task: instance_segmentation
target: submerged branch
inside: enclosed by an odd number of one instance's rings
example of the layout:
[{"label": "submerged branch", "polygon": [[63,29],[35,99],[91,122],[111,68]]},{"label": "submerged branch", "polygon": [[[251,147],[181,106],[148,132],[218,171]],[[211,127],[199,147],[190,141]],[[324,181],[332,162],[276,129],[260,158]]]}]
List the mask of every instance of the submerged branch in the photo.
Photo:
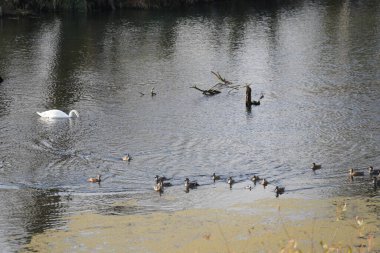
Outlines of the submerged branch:
[{"label": "submerged branch", "polygon": [[195,85],[191,87],[189,87],[200,91],[205,95],[207,96],[211,96],[221,93],[221,91],[215,89],[209,88],[211,89],[204,90],[199,88]]},{"label": "submerged branch", "polygon": [[220,72],[216,72],[212,71],[210,72],[215,75],[218,79],[219,80],[224,84],[229,85],[233,83],[228,80],[222,77],[219,73]]}]

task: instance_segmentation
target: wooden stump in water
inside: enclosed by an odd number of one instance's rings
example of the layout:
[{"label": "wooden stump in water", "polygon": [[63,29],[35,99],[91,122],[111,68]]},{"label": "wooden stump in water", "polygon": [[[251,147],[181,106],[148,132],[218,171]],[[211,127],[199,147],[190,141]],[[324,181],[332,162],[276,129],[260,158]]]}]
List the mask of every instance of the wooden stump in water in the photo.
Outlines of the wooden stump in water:
[{"label": "wooden stump in water", "polygon": [[[253,105],[256,106],[260,105],[260,101],[261,97],[258,101],[253,100],[252,102],[251,97],[251,89],[249,85],[247,85],[246,88],[246,107],[249,108]],[[264,95],[260,96],[263,97],[263,96]]]},{"label": "wooden stump in water", "polygon": [[249,85],[247,85],[246,88],[246,100],[245,104],[246,102],[246,107],[251,107],[252,104],[251,99],[251,89]]}]

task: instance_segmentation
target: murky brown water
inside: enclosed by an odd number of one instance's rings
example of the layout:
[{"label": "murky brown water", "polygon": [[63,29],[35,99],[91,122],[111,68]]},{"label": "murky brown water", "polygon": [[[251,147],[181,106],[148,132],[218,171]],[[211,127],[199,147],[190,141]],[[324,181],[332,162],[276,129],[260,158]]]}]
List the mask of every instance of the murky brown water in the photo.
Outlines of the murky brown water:
[{"label": "murky brown water", "polygon": [[[229,208],[233,205],[263,199],[274,198],[273,185],[286,186],[286,193],[280,198],[321,198],[358,196],[378,200],[378,191],[373,189],[368,176],[350,182],[347,177],[348,167],[366,168],[370,164],[379,169],[380,139],[380,71],[380,3],[376,1],[343,1],[296,1],[280,4],[233,4],[227,7],[217,5],[184,11],[128,11],[105,14],[63,15],[0,20],[0,74],[5,80],[0,86],[0,247],[6,251],[15,251],[28,242],[33,235],[65,225],[68,217],[86,211],[103,214],[115,213],[124,215],[174,211],[191,208]],[[189,86],[208,88],[216,83],[212,70],[217,71],[237,85],[251,84],[254,99],[264,93],[261,105],[248,113],[244,105],[245,89],[227,92],[207,98]],[[81,114],[79,119],[47,121],[40,119],[36,112],[53,108],[68,111],[75,108]],[[157,174],[172,177],[173,187],[167,189],[161,198],[152,190],[153,178]],[[243,192],[253,173],[266,177],[271,184],[266,190],[256,186],[250,193]],[[197,191],[183,192],[183,181],[186,176],[202,184]],[[130,208],[113,209],[114,202],[137,201],[137,205]],[[100,185],[88,184],[85,179],[100,173],[104,179]],[[237,181],[231,192],[223,181],[231,175]],[[323,164],[323,170],[313,173],[309,169],[313,161]],[[222,176],[223,182],[212,183],[210,175],[214,172]],[[129,152],[134,158],[129,164],[120,159]],[[148,96],[153,86],[158,95]]]}]

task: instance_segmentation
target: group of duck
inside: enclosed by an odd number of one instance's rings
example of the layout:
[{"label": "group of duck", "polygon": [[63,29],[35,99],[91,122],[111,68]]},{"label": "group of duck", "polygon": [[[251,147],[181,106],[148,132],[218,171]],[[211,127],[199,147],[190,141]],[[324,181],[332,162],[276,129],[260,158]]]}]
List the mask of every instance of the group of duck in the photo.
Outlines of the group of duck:
[{"label": "group of duck", "polygon": [[[171,179],[161,176],[156,175],[155,178],[155,183],[153,189],[161,194],[163,192],[164,188],[164,187],[168,187],[173,185],[169,182],[166,182]],[[191,182],[189,178],[184,179],[185,192],[187,193],[192,189],[196,189],[199,185],[197,181],[192,181]],[[260,178],[259,176],[255,175],[251,178],[252,183],[253,181],[254,185],[259,182],[260,182],[261,186],[262,184],[265,189],[269,183],[265,178]],[[283,187],[276,186],[274,192],[276,193],[276,197],[277,197],[285,192],[285,188]],[[232,189],[232,185],[236,182],[235,181],[230,175],[227,180],[227,184],[229,185],[230,189]],[[217,181],[222,179],[221,176],[215,174],[214,172],[211,178],[215,184],[216,180]],[[251,190],[252,190],[252,186],[250,185],[244,188]]]},{"label": "group of duck", "polygon": [[[168,181],[169,179],[163,176],[156,175],[155,180],[154,190],[161,194],[165,187],[172,186],[172,184]],[[374,188],[380,187],[380,182],[377,178],[380,174],[380,170],[376,170],[371,166],[368,167],[369,174],[373,180]],[[185,192],[189,193],[190,189],[196,189],[199,185],[197,181],[191,181],[187,177],[184,182],[185,184]],[[265,189],[269,183],[265,178],[261,178],[257,175],[253,175],[250,179],[255,185],[259,182]],[[352,181],[354,177],[364,176],[366,174],[362,171],[355,171],[352,167],[349,171],[349,176]],[[275,186],[274,191],[277,197],[285,192],[285,187]],[[311,169],[314,171],[321,169],[323,165],[312,163]],[[227,183],[231,190],[233,183],[234,185],[235,181],[231,176],[227,178]],[[211,178],[214,183],[219,180],[221,180],[221,176],[217,175],[214,172]],[[252,186],[248,184],[245,188],[252,191]]]},{"label": "group of duck", "polygon": [[[377,177],[380,175],[380,170],[378,169],[374,169],[373,166],[369,166],[368,169],[368,173],[371,178],[372,176],[372,180],[374,188],[377,188],[379,185],[380,187],[380,179],[379,181]],[[349,171],[349,177],[352,181],[355,177],[360,177],[365,176],[365,175],[364,171],[359,171],[355,170],[352,168],[350,168]],[[315,171],[321,169],[322,166],[317,164],[313,163],[312,170]]]},{"label": "group of duck", "polygon": [[[169,187],[173,185],[168,181],[171,179],[164,176],[155,175],[155,182],[153,188],[155,192],[163,193],[165,187]],[[368,166],[368,171],[373,180],[374,188],[380,187],[380,182],[377,178],[380,174],[380,170],[376,169],[376,171],[372,166]],[[196,189],[199,185],[197,181],[190,181],[190,179],[186,177],[184,181],[185,191],[187,194],[191,189]],[[261,178],[257,175],[253,175],[250,179],[255,185],[259,182],[265,189],[269,183],[265,178]],[[349,172],[349,176],[352,181],[356,177],[365,176],[365,173],[362,171],[357,171],[350,167]],[[274,191],[277,197],[285,192],[285,187],[275,186]],[[88,179],[88,182],[97,183],[101,183],[101,175],[97,175],[97,177],[92,177]],[[214,183],[222,179],[222,177],[214,173],[210,176]],[[230,175],[226,182],[232,190],[232,185],[236,182]],[[323,165],[312,163],[311,169],[314,171],[321,169]],[[132,160],[131,156],[128,154],[121,159],[124,161],[130,161]],[[252,186],[248,184],[245,188],[252,191]]]}]

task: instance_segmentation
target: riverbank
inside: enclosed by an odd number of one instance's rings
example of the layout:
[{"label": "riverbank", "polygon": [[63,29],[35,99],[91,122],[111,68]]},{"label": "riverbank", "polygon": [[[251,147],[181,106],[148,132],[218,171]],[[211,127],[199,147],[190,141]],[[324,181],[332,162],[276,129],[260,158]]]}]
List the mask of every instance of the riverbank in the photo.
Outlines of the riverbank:
[{"label": "riverbank", "polygon": [[[107,215],[90,212],[75,214],[68,218],[67,225],[61,228],[47,230],[43,233],[34,236],[29,244],[23,249],[27,251],[50,252],[76,252],[80,251],[95,252],[123,252],[127,251],[140,252],[281,252],[296,252],[300,250],[304,252],[335,252],[338,248],[344,252],[377,252],[380,248],[380,241],[379,224],[377,217],[378,200],[374,199],[344,198],[324,200],[286,199],[267,199],[259,200],[249,204],[239,204],[226,209],[191,209],[172,212],[156,212],[148,214],[120,215]],[[135,202],[117,203],[117,206],[135,207]]]},{"label": "riverbank", "polygon": [[166,0],[102,0],[94,1],[88,0],[78,1],[74,0],[62,1],[56,0],[34,1],[12,1],[0,0],[0,17],[3,15],[28,15],[33,13],[67,11],[75,11],[84,12],[96,10],[110,10],[131,8],[136,9],[146,9],[169,8],[187,7],[196,4],[212,2],[212,0],[180,0],[176,1]]}]

